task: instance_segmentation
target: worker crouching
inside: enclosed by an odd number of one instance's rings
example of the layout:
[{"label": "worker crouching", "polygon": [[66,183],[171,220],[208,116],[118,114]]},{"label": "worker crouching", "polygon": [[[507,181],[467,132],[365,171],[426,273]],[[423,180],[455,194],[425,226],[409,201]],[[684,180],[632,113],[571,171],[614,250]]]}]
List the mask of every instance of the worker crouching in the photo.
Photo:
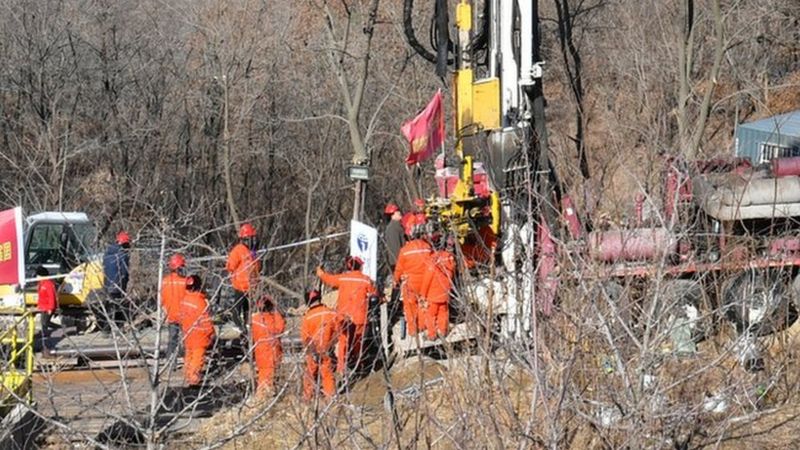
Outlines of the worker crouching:
[{"label": "worker crouching", "polygon": [[345,260],[345,272],[338,274],[330,274],[318,267],[316,273],[322,282],[329,286],[338,290],[338,297],[335,311],[340,315],[342,329],[339,334],[336,352],[337,362],[337,372],[343,375],[348,367],[356,367],[360,360],[364,334],[367,321],[368,301],[370,295],[376,295],[377,291],[371,279],[361,271],[364,262],[358,257],[348,256]]},{"label": "worker crouching", "polygon": [[283,355],[281,336],[285,331],[285,320],[277,308],[273,299],[269,296],[263,296],[255,305],[256,311],[252,316],[251,328],[253,341],[253,351],[257,372],[257,395],[264,398],[274,390],[274,373],[280,365]]},{"label": "worker crouching", "polygon": [[313,290],[305,294],[308,309],[302,320],[300,332],[302,342],[306,352],[306,370],[303,381],[303,396],[306,401],[310,401],[314,396],[319,385],[323,393],[329,399],[335,394],[336,386],[333,369],[333,355],[335,342],[338,336],[339,320],[335,312],[321,303],[321,295],[319,291]]},{"label": "worker crouching", "polygon": [[195,274],[186,278],[186,287],[187,291],[180,305],[180,322],[184,337],[185,356],[184,361],[184,378],[187,385],[192,386],[200,385],[202,381],[202,372],[205,365],[206,352],[214,340],[214,330],[213,323],[208,310],[208,303],[205,295],[202,291],[201,278]]}]

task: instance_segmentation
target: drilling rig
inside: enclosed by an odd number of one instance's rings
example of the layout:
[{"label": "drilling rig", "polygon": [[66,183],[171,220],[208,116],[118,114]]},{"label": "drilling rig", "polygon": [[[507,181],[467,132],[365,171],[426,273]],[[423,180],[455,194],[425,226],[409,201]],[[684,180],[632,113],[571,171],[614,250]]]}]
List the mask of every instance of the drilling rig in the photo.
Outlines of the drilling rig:
[{"label": "drilling rig", "polygon": [[[593,280],[614,309],[623,310],[626,331],[634,336],[646,327],[681,328],[685,338],[674,338],[671,347],[690,350],[722,325],[735,328],[741,362],[758,367],[753,343],[759,336],[786,328],[798,316],[800,292],[800,199],[799,195],[800,159],[778,158],[756,165],[738,158],[698,161],[665,156],[661,171],[663,184],[657,192],[639,192],[634,206],[636,219],[625,225],[599,226],[591,230],[584,226],[550,159],[543,90],[544,64],[541,57],[538,0],[461,0],[455,5],[454,30],[452,34],[447,0],[435,0],[431,52],[418,42],[412,21],[414,0],[404,0],[404,29],[409,46],[435,65],[440,78],[452,73],[453,121],[455,145],[436,160],[437,193],[427,200],[426,210],[432,223],[457,234],[465,266],[473,272],[469,283],[462,282],[461,293],[469,297],[491,326],[499,325],[497,334],[509,339],[530,339],[537,314],[550,315],[562,287],[574,280]],[[654,304],[655,317],[649,317],[644,304]],[[658,293],[647,292],[648,283],[658,285]],[[643,212],[645,200],[652,211],[646,218]]]},{"label": "drilling rig", "polygon": [[[465,288],[491,323],[499,318],[501,333],[507,337],[526,337],[530,333],[535,298],[545,313],[549,313],[555,294],[555,286],[551,280],[555,266],[555,255],[550,232],[557,227],[558,203],[570,200],[561,196],[558,179],[549,158],[544,98],[542,83],[544,63],[540,56],[538,5],[536,1],[486,0],[477,9],[474,1],[459,1],[454,8],[455,41],[451,39],[448,6],[446,0],[436,0],[433,20],[433,52],[427,50],[417,39],[412,21],[414,0],[404,0],[404,30],[409,44],[424,58],[435,64],[440,78],[452,74],[453,122],[455,145],[436,159],[436,181],[438,192],[427,200],[426,213],[434,227],[454,233],[461,244],[460,252],[466,267],[478,274],[478,279]],[[540,282],[534,283],[534,271]]]}]

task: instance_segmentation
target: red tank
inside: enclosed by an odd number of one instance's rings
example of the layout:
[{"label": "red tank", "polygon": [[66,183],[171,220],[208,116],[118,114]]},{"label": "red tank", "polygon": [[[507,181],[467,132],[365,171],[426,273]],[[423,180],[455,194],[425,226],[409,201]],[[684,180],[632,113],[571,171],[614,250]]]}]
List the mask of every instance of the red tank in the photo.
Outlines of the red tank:
[{"label": "red tank", "polygon": [[775,177],[795,176],[800,175],[800,157],[790,157],[788,158],[776,158],[771,161],[772,167],[772,172]]},{"label": "red tank", "polygon": [[673,235],[664,228],[637,228],[639,229],[602,231],[593,231],[589,235],[590,256],[595,260],[606,262],[651,260],[661,257],[665,254],[675,253],[677,249],[677,241]]}]

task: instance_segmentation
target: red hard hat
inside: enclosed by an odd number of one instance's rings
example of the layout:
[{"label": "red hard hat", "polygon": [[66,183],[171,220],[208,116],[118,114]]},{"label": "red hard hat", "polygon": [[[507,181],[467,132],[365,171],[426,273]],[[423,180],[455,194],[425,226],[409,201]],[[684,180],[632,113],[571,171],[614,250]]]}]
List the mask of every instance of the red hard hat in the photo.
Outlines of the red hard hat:
[{"label": "red hard hat", "polygon": [[130,237],[128,233],[124,231],[120,231],[116,236],[116,243],[120,245],[125,244],[129,244],[130,242]]},{"label": "red hard hat", "polygon": [[416,198],[413,202],[416,207],[420,208],[424,208],[425,204],[425,200],[424,200],[420,198]]},{"label": "red hard hat", "polygon": [[388,204],[387,204],[384,210],[384,213],[388,215],[394,214],[394,213],[399,211],[399,207],[395,204],[394,203],[390,203]]},{"label": "red hard hat", "polygon": [[241,225],[239,232],[239,237],[242,238],[246,238],[255,237],[256,235],[256,229],[249,223],[245,223]]},{"label": "red hard hat", "polygon": [[356,267],[360,267],[363,266],[364,262],[360,257],[356,256],[347,256],[345,259],[345,267],[349,270],[356,270]]},{"label": "red hard hat", "polygon": [[186,263],[185,258],[182,254],[176,253],[170,257],[168,264],[170,270],[176,270],[180,268],[185,267]]}]

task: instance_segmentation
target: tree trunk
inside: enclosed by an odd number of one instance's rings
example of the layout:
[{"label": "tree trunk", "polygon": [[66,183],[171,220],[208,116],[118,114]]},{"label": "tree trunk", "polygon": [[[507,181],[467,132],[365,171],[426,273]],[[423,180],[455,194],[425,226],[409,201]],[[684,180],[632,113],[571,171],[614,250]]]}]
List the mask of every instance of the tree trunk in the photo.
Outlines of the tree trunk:
[{"label": "tree trunk", "polygon": [[222,78],[224,92],[223,107],[223,172],[226,194],[227,204],[231,218],[238,229],[240,222],[235,203],[231,175],[231,158],[229,128],[229,102],[227,76],[223,75]]},{"label": "tree trunk", "polygon": [[584,179],[590,179],[590,170],[585,145],[585,130],[584,89],[582,77],[582,59],[573,39],[573,20],[581,11],[572,12],[570,9],[569,0],[554,0],[557,14],[559,40],[561,53],[570,86],[575,102],[575,116],[576,132],[574,140],[579,161],[580,173]]}]

